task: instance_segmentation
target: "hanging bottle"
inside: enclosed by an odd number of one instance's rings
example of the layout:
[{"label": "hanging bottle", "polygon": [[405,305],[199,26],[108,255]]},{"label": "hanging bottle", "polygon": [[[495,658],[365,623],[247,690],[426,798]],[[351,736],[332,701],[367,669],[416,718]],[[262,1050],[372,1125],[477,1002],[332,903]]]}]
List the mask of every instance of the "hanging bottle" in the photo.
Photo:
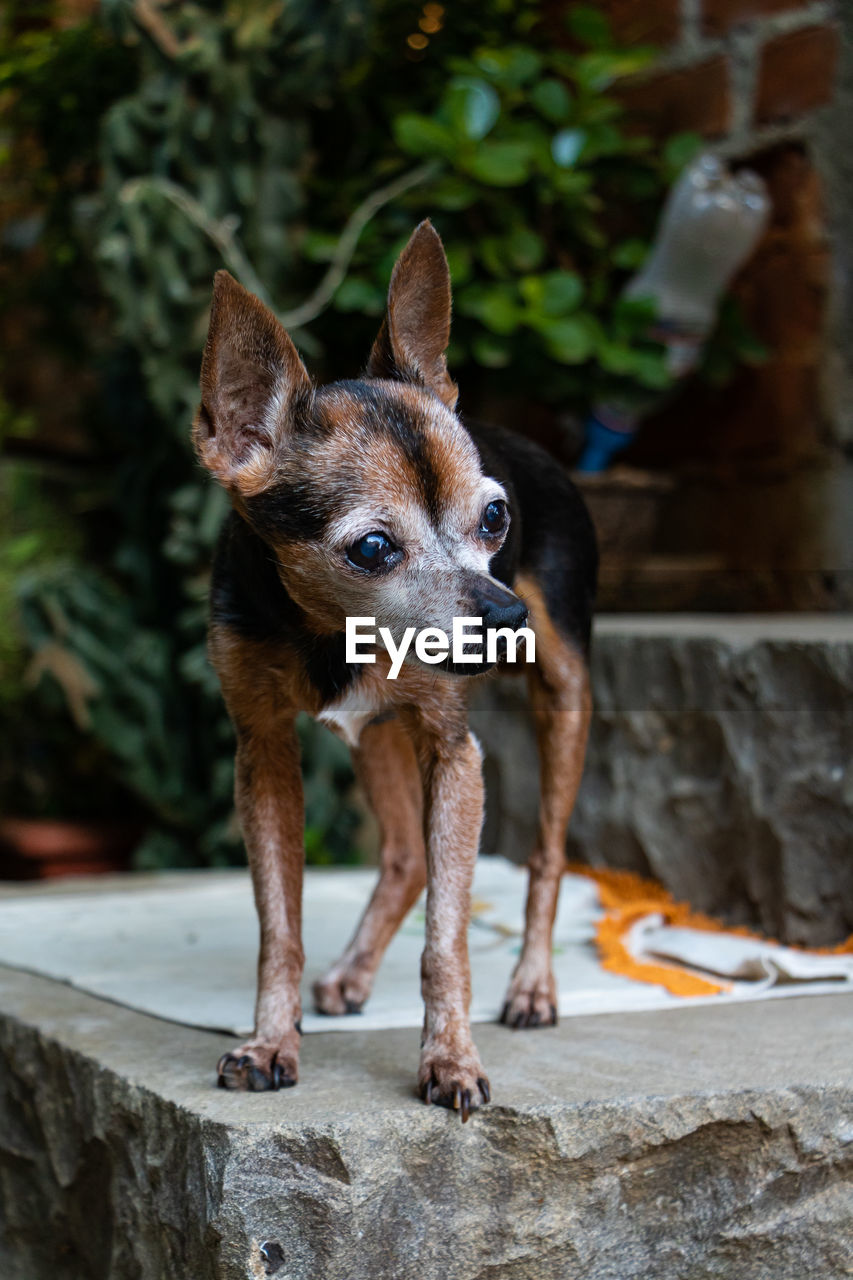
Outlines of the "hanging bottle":
[{"label": "hanging bottle", "polygon": [[[644,264],[626,286],[623,297],[653,301],[657,317],[648,335],[665,346],[667,371],[675,381],[683,379],[696,368],[714,325],[722,296],[734,275],[752,252],[766,226],[771,208],[764,181],[752,171],[742,169],[733,175],[719,158],[706,152],[684,170],[666,200],[652,247]],[[615,397],[595,405],[585,425],[585,445],[576,468],[582,472],[601,472],[631,442],[643,418],[660,406],[665,396],[640,390],[629,397]]]}]

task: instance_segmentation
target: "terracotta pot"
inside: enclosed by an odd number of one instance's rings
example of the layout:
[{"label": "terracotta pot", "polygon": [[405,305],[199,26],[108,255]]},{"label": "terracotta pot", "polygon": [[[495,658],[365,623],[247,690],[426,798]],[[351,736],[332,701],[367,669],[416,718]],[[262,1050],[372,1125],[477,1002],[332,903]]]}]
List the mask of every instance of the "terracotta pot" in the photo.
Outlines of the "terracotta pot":
[{"label": "terracotta pot", "polygon": [[133,850],[141,838],[142,830],[138,825],[118,822],[38,819],[8,817],[0,819],[0,879],[42,879],[60,876],[93,874],[128,870]]}]

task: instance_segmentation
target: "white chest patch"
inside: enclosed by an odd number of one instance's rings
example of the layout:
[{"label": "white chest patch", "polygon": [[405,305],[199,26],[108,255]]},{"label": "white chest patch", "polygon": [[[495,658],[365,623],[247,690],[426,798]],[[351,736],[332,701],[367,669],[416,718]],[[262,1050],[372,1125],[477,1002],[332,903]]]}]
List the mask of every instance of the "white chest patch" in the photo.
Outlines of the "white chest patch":
[{"label": "white chest patch", "polygon": [[385,703],[376,687],[365,681],[357,684],[355,688],[347,692],[339,699],[323,708],[316,718],[338,732],[350,747],[356,747],[366,724],[382,711]]}]

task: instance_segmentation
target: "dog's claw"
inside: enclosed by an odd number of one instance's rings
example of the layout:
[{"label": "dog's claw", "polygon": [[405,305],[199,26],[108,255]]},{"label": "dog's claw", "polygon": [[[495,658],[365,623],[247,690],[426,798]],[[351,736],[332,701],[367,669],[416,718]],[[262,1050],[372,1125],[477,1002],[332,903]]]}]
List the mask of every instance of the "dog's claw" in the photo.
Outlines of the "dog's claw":
[{"label": "dog's claw", "polygon": [[290,1088],[295,1086],[297,1082],[286,1070],[284,1066],[278,1061],[274,1061],[272,1072],[273,1089],[278,1090],[284,1088]]},{"label": "dog's claw", "polygon": [[260,1061],[255,1060],[252,1053],[225,1053],[217,1063],[217,1085],[221,1088],[251,1092],[267,1092],[291,1087],[297,1083],[298,1070],[295,1064],[286,1059],[282,1063],[275,1052],[269,1060],[265,1053],[260,1053]]},{"label": "dog's claw", "polygon": [[452,1080],[444,1091],[435,1075],[431,1076],[419,1086],[419,1095],[426,1104],[435,1104],[459,1112],[462,1123],[466,1123],[473,1111],[491,1100],[490,1087],[487,1079],[482,1076],[477,1077],[476,1084],[480,1097],[478,1101],[473,1087],[466,1087],[458,1080]]},{"label": "dog's claw", "polygon": [[547,1000],[540,991],[534,990],[529,991],[525,990],[517,993],[504,1004],[498,1021],[514,1030],[543,1028],[556,1025],[558,1021],[558,1012],[555,1002]]},{"label": "dog's claw", "polygon": [[247,1077],[250,1091],[257,1092],[262,1092],[270,1090],[275,1090],[277,1087],[273,1078],[265,1074],[262,1069],[252,1063],[248,1071]]},{"label": "dog's claw", "polygon": [[330,1016],[356,1015],[361,1013],[370,993],[370,975],[355,970],[332,979],[322,979],[313,984],[314,1007],[318,1013]]}]

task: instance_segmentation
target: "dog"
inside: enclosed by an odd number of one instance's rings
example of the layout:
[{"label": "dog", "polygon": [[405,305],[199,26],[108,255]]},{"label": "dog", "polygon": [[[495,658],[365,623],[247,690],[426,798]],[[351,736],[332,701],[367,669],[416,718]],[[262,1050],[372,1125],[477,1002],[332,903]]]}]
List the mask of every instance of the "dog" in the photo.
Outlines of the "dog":
[{"label": "dog", "polygon": [[303,710],[329,726],[352,747],[356,773],[379,820],[382,844],[379,880],[349,946],[313,990],[317,1010],[329,1014],[357,1013],[367,999],[385,948],[426,885],[428,898],[421,975],[425,1013],[418,1079],[420,1098],[468,1114],[491,1099],[489,1083],[471,1036],[467,935],[472,880],[483,814],[481,749],[468,727],[467,704],[473,677],[510,668],[508,640],[492,662],[475,658],[426,665],[411,648],[393,681],[388,651],[376,644],[372,662],[346,662],[346,618],[372,618],[398,640],[409,627],[450,630],[454,617],[481,617],[484,627],[533,630],[536,662],[526,668],[540,756],[541,804],[536,846],[530,858],[524,939],[500,1020],[514,1028],[544,1027],[557,1021],[557,994],[551,964],[551,937],[565,855],[566,831],[582,771],[590,714],[588,655],[597,561],[594,532],[583,502],[564,471],[539,446],[510,431],[464,424],[455,412],[457,390],[446,365],[451,313],[450,275],[441,240],[428,220],[418,225],[392,272],[385,315],[362,377],[315,387],[288,335],[271,312],[224,271],[217,272],[193,435],[197,457],[232,497],[212,569],[209,650],[236,734],[235,802],[248,854],[261,935],[254,1034],[217,1063],[218,1083],[228,1089],[275,1090],[297,1084],[301,1028],[303,811],[296,715]]}]

